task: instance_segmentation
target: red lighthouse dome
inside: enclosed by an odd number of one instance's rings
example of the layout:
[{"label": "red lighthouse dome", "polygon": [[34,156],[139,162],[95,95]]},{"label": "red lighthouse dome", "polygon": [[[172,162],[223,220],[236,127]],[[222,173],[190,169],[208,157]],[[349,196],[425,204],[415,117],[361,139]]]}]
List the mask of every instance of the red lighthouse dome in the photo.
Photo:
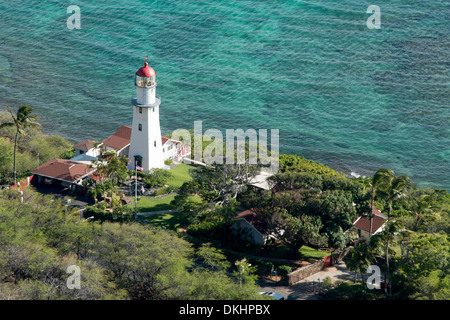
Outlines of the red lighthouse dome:
[{"label": "red lighthouse dome", "polygon": [[146,78],[155,76],[156,74],[153,68],[152,68],[148,66],[148,62],[147,61],[143,64],[145,65],[139,69],[136,73],[136,75],[142,77],[146,77]]}]

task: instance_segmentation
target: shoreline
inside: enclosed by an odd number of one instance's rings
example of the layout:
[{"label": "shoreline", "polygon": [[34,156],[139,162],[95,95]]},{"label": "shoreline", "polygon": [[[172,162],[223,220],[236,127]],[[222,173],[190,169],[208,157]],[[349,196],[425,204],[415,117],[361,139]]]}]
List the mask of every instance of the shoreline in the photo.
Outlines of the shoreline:
[{"label": "shoreline", "polygon": [[[307,156],[293,152],[284,152],[280,151],[280,154],[292,155],[304,157],[305,159],[320,163],[338,172],[343,173],[346,178],[370,177],[379,169],[383,167],[378,168],[374,168],[372,174],[370,174],[368,169],[363,169],[349,166],[345,164],[341,161],[335,161],[331,162],[323,161],[311,158]],[[81,141],[78,141],[67,134],[62,134],[56,130],[52,128],[44,121],[41,128],[42,135],[51,136],[58,136],[63,138],[69,142],[74,145]],[[416,181],[415,178],[408,175],[416,187],[423,189],[429,188],[438,189],[443,189],[450,193],[450,187],[441,186],[429,181]],[[98,140],[102,140],[108,137],[108,135],[104,134],[102,139]],[[6,110],[1,109],[0,112],[7,114]],[[394,170],[394,172],[400,171],[395,168],[387,168]],[[83,139],[91,139],[91,137],[86,137]],[[280,150],[282,147],[280,144]],[[114,129],[111,131],[114,132]]]}]

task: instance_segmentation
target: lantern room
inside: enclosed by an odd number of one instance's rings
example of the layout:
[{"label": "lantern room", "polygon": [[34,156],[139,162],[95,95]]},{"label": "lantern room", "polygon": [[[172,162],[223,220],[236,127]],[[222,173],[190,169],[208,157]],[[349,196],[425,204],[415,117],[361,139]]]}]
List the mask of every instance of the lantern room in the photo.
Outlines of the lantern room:
[{"label": "lantern room", "polygon": [[156,102],[156,74],[153,68],[147,65],[149,64],[145,60],[144,66],[139,69],[136,73],[135,77],[136,97],[136,104],[134,105],[139,105],[139,107],[154,107]]},{"label": "lantern room", "polygon": [[153,68],[152,68],[148,66],[148,62],[146,61],[143,67],[142,67],[136,72],[135,81],[135,85],[139,87],[150,87],[155,85],[156,83],[156,74]]}]

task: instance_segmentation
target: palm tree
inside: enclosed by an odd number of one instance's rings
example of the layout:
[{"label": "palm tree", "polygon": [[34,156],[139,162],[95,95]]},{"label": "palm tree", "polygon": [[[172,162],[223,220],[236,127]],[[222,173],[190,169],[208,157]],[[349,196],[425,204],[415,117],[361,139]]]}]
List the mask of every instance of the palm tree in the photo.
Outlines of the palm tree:
[{"label": "palm tree", "polygon": [[400,176],[396,177],[394,171],[386,169],[379,169],[373,177],[373,184],[379,193],[384,197],[387,202],[389,207],[388,216],[389,221],[392,210],[392,205],[395,200],[406,197],[408,193],[412,186],[411,180],[406,176]]},{"label": "palm tree", "polygon": [[435,216],[435,208],[432,201],[432,197],[428,195],[424,195],[419,198],[420,199],[415,199],[415,201],[412,206],[413,208],[408,212],[412,212],[415,216],[416,218],[413,231],[417,231],[418,228],[421,221],[425,218],[427,218]]},{"label": "palm tree", "polygon": [[11,126],[15,126],[16,130],[14,146],[14,162],[13,166],[14,176],[14,184],[16,184],[16,156],[17,144],[19,135],[25,135],[25,129],[30,128],[37,128],[41,125],[39,123],[35,122],[40,116],[31,115],[33,109],[25,105],[19,108],[16,115],[15,115],[7,105],[6,107],[10,113],[13,120],[14,121],[1,124],[0,128]]},{"label": "palm tree", "polygon": [[390,281],[389,256],[390,248],[393,244],[399,237],[403,228],[402,224],[400,222],[390,221],[386,223],[383,231],[373,236],[370,240],[369,245],[376,250],[384,251],[385,259],[385,268],[386,272],[385,291],[387,299],[391,298],[392,287]]},{"label": "palm tree", "polygon": [[358,181],[362,184],[363,188],[363,193],[366,194],[370,191],[368,191],[370,188],[371,198],[370,211],[367,212],[367,214],[363,215],[369,217],[370,221],[369,230],[369,238],[370,238],[372,231],[373,219],[374,215],[373,213],[374,201],[377,190],[375,184],[374,177],[370,178],[366,177],[360,177],[356,180]]},{"label": "palm tree", "polygon": [[366,292],[364,283],[363,272],[365,272],[375,258],[371,248],[368,244],[364,243],[360,243],[359,245],[350,249],[343,259],[346,265],[346,268],[350,271],[354,271],[355,273],[354,283],[356,283],[357,277],[357,273],[359,272],[361,276],[361,279],[364,290]]}]

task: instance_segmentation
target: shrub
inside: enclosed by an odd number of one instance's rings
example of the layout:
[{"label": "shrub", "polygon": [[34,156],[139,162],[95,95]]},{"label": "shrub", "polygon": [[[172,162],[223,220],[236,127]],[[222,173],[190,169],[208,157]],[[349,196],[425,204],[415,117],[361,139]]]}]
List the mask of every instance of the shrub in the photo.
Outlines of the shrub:
[{"label": "shrub", "polygon": [[177,190],[178,188],[174,186],[169,186],[161,188],[160,188],[155,191],[154,194],[155,196],[159,196],[164,194],[168,194],[173,192]]},{"label": "shrub", "polygon": [[282,265],[277,268],[277,270],[279,275],[284,279],[285,279],[289,276],[288,275],[292,270],[293,269],[289,266],[285,265]]},{"label": "shrub", "polygon": [[333,284],[333,282],[331,278],[331,277],[328,276],[323,279],[323,288],[328,289],[332,288]]},{"label": "shrub", "polygon": [[157,187],[159,186],[163,186],[165,183],[172,175],[169,171],[162,169],[154,169],[151,173],[147,174],[143,177],[143,181],[145,184],[147,188]]}]

